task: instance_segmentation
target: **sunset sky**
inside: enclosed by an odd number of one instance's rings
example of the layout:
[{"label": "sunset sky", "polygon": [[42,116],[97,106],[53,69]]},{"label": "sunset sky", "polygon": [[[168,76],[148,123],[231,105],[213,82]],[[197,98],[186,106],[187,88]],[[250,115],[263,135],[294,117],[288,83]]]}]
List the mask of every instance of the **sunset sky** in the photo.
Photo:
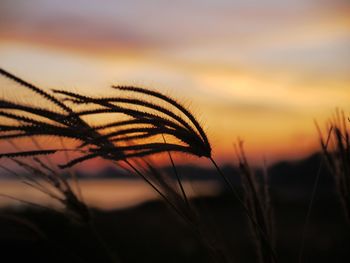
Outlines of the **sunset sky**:
[{"label": "sunset sky", "polygon": [[[171,1],[149,0],[145,1],[79,0],[1,0],[0,5],[0,67],[44,88],[61,88],[85,93],[102,95],[113,92],[109,87],[113,84],[132,84],[159,90],[171,95],[187,105],[201,121],[207,131],[213,145],[215,155],[222,161],[234,160],[233,144],[238,137],[244,139],[249,158],[258,162],[264,156],[271,161],[300,158],[314,151],[317,146],[317,133],[313,123],[314,119],[322,123],[339,107],[350,113],[350,2],[346,0],[296,0],[292,1],[272,0],[263,1],[253,0],[189,0]],[[13,87],[0,79],[0,97],[13,92]]]}]

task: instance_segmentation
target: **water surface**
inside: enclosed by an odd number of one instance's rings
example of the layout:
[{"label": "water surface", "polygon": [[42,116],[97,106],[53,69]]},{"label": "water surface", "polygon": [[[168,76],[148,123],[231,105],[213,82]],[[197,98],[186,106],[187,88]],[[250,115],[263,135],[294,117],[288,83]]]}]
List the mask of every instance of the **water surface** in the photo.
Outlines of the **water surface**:
[{"label": "water surface", "polygon": [[[79,180],[79,188],[81,192],[82,199],[89,205],[92,207],[104,210],[120,209],[135,206],[148,201],[158,199],[159,197],[150,186],[148,186],[145,182],[138,180],[114,179],[88,179],[88,180]],[[59,205],[54,199],[29,186],[28,186],[17,180],[0,180],[0,194],[5,195],[18,199],[42,205],[59,207]],[[209,181],[197,181],[195,182],[185,182],[184,185],[186,191],[190,197],[201,196],[209,196],[218,194],[220,189],[217,183]],[[4,196],[0,196],[0,207],[12,206],[17,207],[23,207],[24,203]],[[77,189],[74,183],[70,181],[73,188]]]}]

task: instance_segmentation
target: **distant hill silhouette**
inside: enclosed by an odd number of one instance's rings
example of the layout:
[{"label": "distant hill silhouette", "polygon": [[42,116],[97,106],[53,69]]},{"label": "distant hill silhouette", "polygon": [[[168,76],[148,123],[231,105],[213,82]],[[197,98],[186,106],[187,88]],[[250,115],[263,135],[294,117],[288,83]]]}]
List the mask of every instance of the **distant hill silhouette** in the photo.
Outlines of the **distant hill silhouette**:
[{"label": "distant hill silhouette", "polygon": [[[124,262],[163,262],[170,258],[177,262],[208,262],[206,253],[183,223],[160,200],[154,200],[135,207],[108,212],[94,211],[97,226],[104,239],[122,256]],[[101,253],[85,228],[70,221],[65,217],[49,211],[32,209],[22,210],[1,210],[2,214],[12,213],[19,218],[27,218],[36,223],[49,239],[40,240],[28,229],[5,218],[0,219],[0,245],[3,249],[3,254],[10,256],[13,263],[32,259],[36,262],[55,262],[77,262],[68,249],[64,251],[57,250],[55,244],[64,244],[87,262],[105,262],[101,257]],[[297,262],[296,253],[300,248],[300,242],[313,186],[322,158],[321,154],[315,154],[301,160],[277,163],[269,169],[271,196],[275,217],[277,238],[277,251],[281,262],[288,263]],[[335,191],[332,178],[325,167],[321,167],[320,179],[307,233],[305,256],[312,262],[349,262],[349,229]],[[194,198],[191,203],[200,213],[202,221],[210,232],[215,230],[215,236],[221,246],[231,248],[227,251],[234,256],[236,262],[256,262],[253,251],[246,218],[239,204],[229,191],[220,195]],[[214,170],[201,167],[178,166],[181,177],[187,180],[221,180]],[[99,178],[138,178],[112,167],[108,167],[98,173]],[[233,166],[224,166],[223,171],[239,187],[239,174]],[[91,178],[91,174],[78,173],[82,181]],[[164,171],[172,174],[172,167],[163,167]],[[262,175],[262,171],[257,170],[258,177]],[[222,189],[226,189],[224,183]]]},{"label": "distant hill silhouette", "polygon": [[[276,187],[301,188],[299,189],[308,188],[313,185],[321,163],[322,157],[320,154],[316,153],[306,158],[295,161],[282,161],[271,166],[268,170],[270,183],[271,187]],[[218,175],[216,169],[197,166],[185,165],[177,165],[177,169],[182,179],[187,180],[221,180]],[[92,177],[94,178],[127,179],[137,179],[137,177],[132,177],[128,172],[111,167],[107,167]],[[333,186],[333,181],[329,173],[325,164],[321,164],[321,174],[320,187],[326,187]],[[233,183],[239,183],[239,173],[236,167],[230,165],[226,165],[222,167],[223,172],[230,178]],[[173,169],[171,166],[159,168],[170,176],[174,174]],[[91,178],[92,176],[79,172],[78,177],[82,179]],[[262,176],[262,171],[256,168],[255,172],[258,176]]]},{"label": "distant hill silhouette", "polygon": [[[319,169],[320,169],[320,174],[319,191],[325,190],[328,191],[334,188],[334,183],[324,163],[320,168],[322,157],[319,153],[316,153],[304,159],[295,161],[283,161],[275,164],[268,168],[269,180],[269,184],[272,190],[285,191],[293,191],[295,194],[300,193],[309,192],[312,187]],[[221,179],[218,175],[216,169],[203,167],[186,165],[177,165],[177,169],[182,179],[191,181],[206,180],[215,180],[221,183]],[[80,179],[123,179],[138,180],[139,178],[130,174],[123,170],[110,166],[98,171],[89,173],[78,171],[76,176]],[[230,165],[224,165],[222,168],[223,172],[227,175],[234,184],[239,184],[240,180],[240,176],[237,168]],[[158,168],[170,176],[174,176],[173,168],[169,166],[167,167]],[[258,169],[255,171],[257,175],[261,177],[262,171]],[[63,176],[68,176],[68,174],[63,174]]]}]

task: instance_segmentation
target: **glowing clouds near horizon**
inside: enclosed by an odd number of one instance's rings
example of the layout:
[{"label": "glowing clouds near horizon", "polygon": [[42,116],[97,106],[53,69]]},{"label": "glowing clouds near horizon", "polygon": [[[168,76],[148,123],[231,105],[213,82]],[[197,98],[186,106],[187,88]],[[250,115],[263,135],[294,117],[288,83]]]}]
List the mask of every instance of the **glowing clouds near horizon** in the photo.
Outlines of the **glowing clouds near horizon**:
[{"label": "glowing clouds near horizon", "polygon": [[[114,92],[108,87],[113,84],[145,86],[167,92],[189,105],[200,118],[207,129],[216,153],[224,160],[233,160],[233,144],[238,136],[244,139],[251,158],[258,160],[265,154],[269,159],[293,158],[314,151],[317,145],[317,134],[314,127],[313,118],[323,122],[338,107],[350,112],[350,4],[344,1],[324,1],[318,5],[313,1],[267,1],[263,4],[258,1],[252,6],[243,1],[207,1],[203,4],[198,1],[183,2],[167,5],[155,0],[150,4],[138,4],[134,1],[123,1],[109,2],[102,6],[97,0],[91,1],[83,7],[79,4],[66,1],[51,1],[34,0],[30,6],[23,1],[5,1],[0,4],[0,66],[44,88],[58,88],[105,96]],[[9,94],[8,86],[1,85],[1,96]]]}]

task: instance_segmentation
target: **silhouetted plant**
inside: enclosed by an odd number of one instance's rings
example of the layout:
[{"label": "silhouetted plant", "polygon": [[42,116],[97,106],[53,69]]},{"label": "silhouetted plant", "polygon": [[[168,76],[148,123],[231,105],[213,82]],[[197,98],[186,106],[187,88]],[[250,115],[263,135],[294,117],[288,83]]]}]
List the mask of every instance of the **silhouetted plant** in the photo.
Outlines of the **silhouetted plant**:
[{"label": "silhouetted plant", "polygon": [[[271,204],[268,180],[267,167],[264,167],[263,182],[259,181],[257,177],[254,173],[249,164],[244,150],[242,141],[238,141],[238,146],[236,147],[236,151],[241,180],[244,192],[244,199],[246,206],[257,225],[250,223],[251,230],[253,235],[258,256],[259,262],[264,263],[276,262],[275,254],[274,256],[270,251],[275,249],[274,222],[273,209]],[[262,232],[257,228],[261,227]]]},{"label": "silhouetted plant", "polygon": [[23,169],[27,173],[19,173],[2,165],[1,168],[20,179],[24,183],[30,186],[53,199],[59,202],[63,206],[73,220],[86,224],[90,224],[91,216],[88,207],[78,197],[71,187],[67,179],[52,168],[48,166],[45,162],[35,156],[31,162],[25,161],[15,158],[10,158],[13,162]]},{"label": "silhouetted plant", "polygon": [[[275,259],[274,251],[267,235],[268,229],[264,226],[260,226],[260,221],[245,204],[238,194],[236,188],[225,175],[212,157],[212,149],[208,139],[203,129],[195,117],[183,106],[173,99],[159,92],[137,87],[121,86],[113,86],[114,90],[129,96],[117,96],[96,98],[61,90],[53,90],[53,95],[1,69],[0,74],[31,90],[58,107],[59,111],[52,110],[4,100],[0,100],[0,116],[17,122],[18,124],[0,125],[0,139],[33,138],[40,136],[49,136],[61,139],[68,138],[80,142],[80,145],[73,150],[81,155],[59,166],[64,169],[92,159],[99,157],[117,162],[125,162],[133,171],[147,182],[166,202],[175,212],[191,225],[196,224],[191,215],[188,201],[180,180],[178,180],[181,191],[182,200],[188,208],[184,210],[177,202],[179,195],[160,180],[151,180],[129,160],[155,154],[177,152],[208,158],[216,168],[219,174],[242,206],[249,219],[271,254],[271,258]],[[91,125],[83,118],[95,115],[112,113],[123,117],[116,121],[98,125]],[[0,157],[24,157],[55,153],[66,149],[44,149],[34,151],[7,153],[0,155]],[[71,105],[84,105],[87,109],[75,111]],[[159,136],[163,136],[163,141],[156,140]],[[13,110],[19,114],[8,112]]]},{"label": "silhouetted plant", "polygon": [[[62,91],[54,91],[67,97],[60,100],[54,94],[50,94],[1,69],[0,73],[35,92],[60,108],[60,111],[56,111],[4,100],[0,100],[0,116],[17,122],[17,124],[5,125],[0,125],[0,139],[33,138],[40,136],[49,136],[61,139],[69,138],[80,142],[80,146],[70,150],[79,153],[84,153],[81,157],[74,158],[59,167],[66,168],[97,157],[117,161],[123,161],[138,175],[146,181],[166,202],[170,207],[192,227],[199,238],[203,238],[191,210],[188,206],[186,196],[179,180],[182,194],[181,196],[157,174],[148,163],[146,171],[140,171],[128,158],[145,157],[157,153],[175,151],[201,156],[209,156],[211,151],[206,135],[196,120],[186,109],[176,102],[155,92],[148,94],[157,96],[173,105],[189,118],[189,123],[163,107],[133,99],[127,100],[120,99],[120,101],[137,105],[141,104],[160,112],[152,113],[115,105],[106,100],[100,100]],[[90,125],[83,120],[84,116],[95,114],[111,113],[122,113],[130,118],[129,119],[97,126]],[[0,158],[27,157],[34,157],[38,155],[47,155],[68,150],[63,148],[61,149],[54,149],[26,151],[19,151],[1,154]],[[167,143],[164,138],[164,142],[140,143],[136,140],[150,138],[161,134],[173,136],[182,143]],[[94,104],[104,107],[99,109],[89,109],[84,111],[76,112],[66,103],[73,97],[76,103]],[[133,88],[133,92],[139,91],[146,93],[150,91],[142,89]],[[214,250],[207,242],[203,240],[210,250]],[[117,128],[123,128],[113,132],[107,130]],[[163,112],[166,116],[156,115]],[[146,127],[134,127],[141,124]],[[15,115],[12,111],[21,112]],[[24,162],[18,161],[23,167]],[[153,173],[153,178],[148,176]],[[128,89],[125,87],[120,90]]]},{"label": "silhouetted plant", "polygon": [[348,119],[346,119],[344,112],[337,111],[334,117],[330,120],[329,125],[332,129],[331,130],[330,137],[331,138],[325,140],[321,130],[319,129],[321,147],[329,170],[333,176],[335,181],[336,185],[337,192],[345,214],[348,223],[350,223],[350,133],[348,123]]}]

